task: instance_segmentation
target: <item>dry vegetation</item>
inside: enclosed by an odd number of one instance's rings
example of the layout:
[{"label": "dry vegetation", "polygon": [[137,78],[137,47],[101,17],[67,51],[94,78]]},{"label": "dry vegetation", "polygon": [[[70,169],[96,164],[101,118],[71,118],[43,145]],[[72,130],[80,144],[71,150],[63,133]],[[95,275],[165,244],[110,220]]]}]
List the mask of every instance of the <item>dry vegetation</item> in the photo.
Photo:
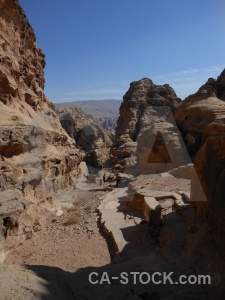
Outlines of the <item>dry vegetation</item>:
[{"label": "dry vegetation", "polygon": [[73,203],[73,206],[67,208],[66,211],[65,218],[63,224],[64,225],[66,226],[75,224],[79,224],[81,222],[81,218],[80,213],[81,212],[80,208],[82,204],[82,201],[80,200],[78,200]]},{"label": "dry vegetation", "polygon": [[76,212],[71,212],[73,213],[69,214],[63,224],[63,225],[67,226],[69,225],[76,224],[80,223],[81,218],[80,217]]}]

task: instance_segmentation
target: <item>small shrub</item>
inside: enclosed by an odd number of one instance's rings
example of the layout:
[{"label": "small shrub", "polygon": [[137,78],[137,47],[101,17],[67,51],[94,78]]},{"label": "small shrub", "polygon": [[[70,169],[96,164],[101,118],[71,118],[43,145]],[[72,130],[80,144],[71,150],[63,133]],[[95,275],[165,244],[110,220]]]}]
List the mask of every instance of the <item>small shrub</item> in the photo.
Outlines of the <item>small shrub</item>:
[{"label": "small shrub", "polygon": [[67,212],[71,212],[79,210],[78,209],[78,207],[74,206],[70,207],[67,209]]},{"label": "small shrub", "polygon": [[82,200],[79,199],[75,201],[74,200],[73,205],[80,206],[82,205]]},{"label": "small shrub", "polygon": [[80,216],[78,215],[74,212],[73,213],[67,216],[63,224],[66,226],[80,223]]}]

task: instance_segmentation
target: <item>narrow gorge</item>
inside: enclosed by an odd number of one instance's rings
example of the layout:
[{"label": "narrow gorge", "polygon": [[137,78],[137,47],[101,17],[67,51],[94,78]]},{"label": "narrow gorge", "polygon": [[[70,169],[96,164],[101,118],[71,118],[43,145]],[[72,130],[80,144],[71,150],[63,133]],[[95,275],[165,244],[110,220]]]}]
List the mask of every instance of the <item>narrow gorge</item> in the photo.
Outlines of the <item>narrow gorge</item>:
[{"label": "narrow gorge", "polygon": [[[0,206],[0,300],[28,300],[37,299],[70,300],[141,300],[209,299],[223,300],[225,296],[225,230],[224,205],[225,154],[225,70],[215,79],[210,78],[197,92],[181,100],[169,84],[155,84],[149,77],[131,82],[122,102],[115,100],[101,100],[97,110],[91,100],[84,103],[61,103],[56,106],[47,98],[44,91],[45,83],[44,73],[45,55],[37,45],[35,34],[18,0],[0,0]],[[166,284],[148,284],[143,278],[156,273],[172,273],[174,282]],[[210,284],[183,284],[178,280],[182,275],[191,278],[199,276],[210,276]],[[126,283],[118,281],[122,273]],[[134,282],[133,274],[142,275]],[[106,115],[108,104],[110,113]]]}]

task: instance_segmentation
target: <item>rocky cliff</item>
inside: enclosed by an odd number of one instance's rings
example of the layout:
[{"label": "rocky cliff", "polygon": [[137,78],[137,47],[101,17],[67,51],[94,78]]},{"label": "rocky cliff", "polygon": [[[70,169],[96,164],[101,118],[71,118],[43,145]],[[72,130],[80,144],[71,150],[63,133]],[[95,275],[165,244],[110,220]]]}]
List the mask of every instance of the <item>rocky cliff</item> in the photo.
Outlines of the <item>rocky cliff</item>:
[{"label": "rocky cliff", "polygon": [[[192,143],[187,141],[188,150],[195,156],[194,166],[201,183],[203,192],[196,183],[195,177],[192,179],[191,190],[191,197],[193,204],[197,206],[198,213],[207,224],[222,254],[225,250],[225,244],[224,240],[225,232],[225,225],[224,214],[225,204],[224,200],[225,196],[224,182],[225,178],[225,105],[224,99],[225,91],[225,80],[224,82],[225,71],[223,71],[217,80],[209,79],[206,84],[201,87],[197,93],[188,97],[175,112],[175,117],[185,137],[192,137]],[[206,201],[201,201],[206,197]]]},{"label": "rocky cliff", "polygon": [[[129,89],[124,96],[120,109],[120,113],[115,132],[115,141],[111,150],[114,163],[120,163],[126,166],[136,164],[143,169],[156,169],[159,171],[167,168],[171,162],[171,168],[178,164],[176,149],[179,151],[181,147],[181,141],[175,131],[175,125],[172,120],[170,114],[179,104],[181,100],[176,95],[174,91],[168,84],[162,85],[155,85],[148,77],[138,81],[132,82]],[[174,149],[169,152],[169,148]]]},{"label": "rocky cliff", "polygon": [[75,107],[69,108],[62,108],[57,110],[56,112],[58,115],[63,128],[65,129],[69,136],[71,136],[76,142],[77,147],[84,151],[86,154],[85,160],[88,166],[96,168],[101,168],[106,165],[109,159],[109,150],[112,144],[112,135],[101,128],[101,127],[98,123],[92,116],[85,113],[79,108]]},{"label": "rocky cliff", "polygon": [[198,201],[202,199],[202,193],[199,189],[194,179],[192,180],[191,189],[191,199],[194,200],[193,204],[197,206],[198,213],[206,223],[213,236],[218,248],[224,255],[225,247],[225,242],[224,238],[225,234],[225,221],[224,217],[225,203],[225,188],[224,184],[225,178],[225,124],[215,126],[214,129],[217,133],[207,137],[205,142],[197,154],[195,159],[194,166],[200,180],[205,195],[208,201]]},{"label": "rocky cliff", "polygon": [[2,260],[9,249],[13,247],[24,239],[31,236],[33,232],[39,230],[44,220],[43,213],[44,209],[53,209],[54,195],[64,187],[75,182],[80,172],[78,166],[83,157],[76,148],[75,143],[64,131],[53,109],[53,105],[46,97],[43,90],[45,81],[43,69],[45,65],[45,57],[42,51],[37,46],[34,32],[18,2],[14,0],[0,0],[0,116],[0,195],[0,224],[1,229],[0,242],[0,259]]},{"label": "rocky cliff", "polygon": [[211,135],[212,124],[224,124],[225,118],[225,69],[217,79],[210,78],[198,91],[198,92],[186,98],[182,103],[176,110],[174,114],[175,119],[178,126],[182,134],[186,144],[187,150],[194,160],[194,158],[200,148],[204,143],[208,135]]},{"label": "rocky cliff", "polygon": [[113,133],[115,132],[116,123],[119,115],[119,109],[121,102],[122,101],[118,100],[109,99],[107,100],[91,100],[77,101],[71,102],[55,103],[55,107],[58,109],[63,108],[70,108],[74,107],[81,108],[83,112],[87,114],[88,115],[92,115],[93,117],[100,126],[107,131]]},{"label": "rocky cliff", "polygon": [[98,123],[100,123],[101,127],[105,130],[113,134],[114,134],[116,126],[117,120],[119,118],[113,117],[109,117],[105,116],[107,117],[101,117],[97,119]]}]

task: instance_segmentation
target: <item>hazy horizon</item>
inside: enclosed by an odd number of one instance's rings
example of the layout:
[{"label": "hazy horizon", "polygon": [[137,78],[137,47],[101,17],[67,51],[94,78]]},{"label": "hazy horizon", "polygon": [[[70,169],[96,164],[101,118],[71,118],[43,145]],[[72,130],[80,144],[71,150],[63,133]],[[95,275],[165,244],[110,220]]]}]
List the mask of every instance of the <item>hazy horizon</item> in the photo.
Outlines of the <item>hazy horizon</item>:
[{"label": "hazy horizon", "polygon": [[121,101],[124,99],[82,99],[84,100],[76,99],[78,100],[65,101],[59,102],[59,101],[57,102],[53,101],[53,103],[65,103],[78,102],[93,101]]},{"label": "hazy horizon", "polygon": [[225,24],[225,0],[204,1],[194,0],[185,1],[175,0],[168,1],[164,0],[153,1],[147,0],[138,1],[134,0],[90,1],[67,0],[66,5],[58,0],[39,1],[19,0],[36,34],[38,46],[42,49],[46,56],[45,77],[46,81],[45,90],[46,95],[54,102],[82,101],[88,99],[121,99],[128,89],[131,82],[139,80],[145,77],[152,79],[155,84],[169,84],[181,99],[193,93],[211,77],[216,78],[225,67],[224,55],[225,51],[225,41],[222,37]]}]

